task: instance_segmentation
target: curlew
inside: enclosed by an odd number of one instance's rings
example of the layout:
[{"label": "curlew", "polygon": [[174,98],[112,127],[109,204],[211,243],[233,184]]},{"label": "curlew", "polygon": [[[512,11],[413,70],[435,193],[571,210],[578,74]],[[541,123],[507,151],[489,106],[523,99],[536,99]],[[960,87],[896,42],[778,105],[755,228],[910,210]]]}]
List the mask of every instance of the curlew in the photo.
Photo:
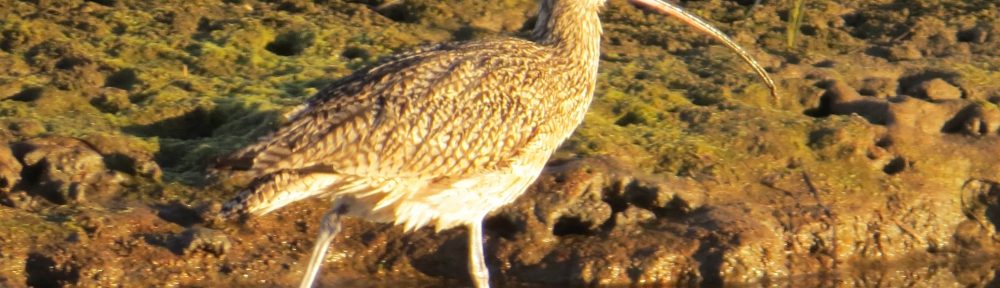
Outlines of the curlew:
[{"label": "curlew", "polygon": [[[437,231],[458,226],[468,227],[469,271],[476,287],[489,287],[489,277],[483,254],[482,219],[490,212],[514,200],[534,181],[553,152],[574,130],[583,119],[594,93],[598,68],[601,28],[598,13],[607,0],[541,0],[537,21],[530,40],[514,39],[487,40],[433,45],[388,57],[327,86],[289,117],[287,124],[263,139],[234,153],[227,163],[240,163],[256,177],[250,185],[222,207],[219,217],[226,219],[241,215],[262,215],[295,201],[317,196],[330,197],[333,206],[324,215],[301,286],[311,287],[330,242],[339,230],[341,218],[347,216],[401,225],[408,231],[433,224]],[[720,40],[739,54],[762,77],[776,98],[775,86],[762,67],[728,37],[704,21],[671,4],[653,0],[630,0],[633,4],[676,17]]]}]

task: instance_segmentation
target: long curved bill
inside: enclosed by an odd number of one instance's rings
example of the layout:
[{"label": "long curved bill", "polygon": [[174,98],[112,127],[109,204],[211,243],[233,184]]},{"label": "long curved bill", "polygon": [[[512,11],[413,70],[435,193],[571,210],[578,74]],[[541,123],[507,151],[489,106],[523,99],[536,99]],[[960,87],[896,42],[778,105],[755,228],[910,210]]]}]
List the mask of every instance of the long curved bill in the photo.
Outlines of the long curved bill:
[{"label": "long curved bill", "polygon": [[735,51],[743,60],[747,62],[762,79],[770,89],[772,97],[779,99],[778,90],[772,79],[766,71],[747,51],[737,44],[725,34],[701,18],[692,14],[673,4],[656,0],[628,0],[634,5],[647,8],[663,14],[673,16],[678,18],[685,23],[697,29],[710,35]]}]

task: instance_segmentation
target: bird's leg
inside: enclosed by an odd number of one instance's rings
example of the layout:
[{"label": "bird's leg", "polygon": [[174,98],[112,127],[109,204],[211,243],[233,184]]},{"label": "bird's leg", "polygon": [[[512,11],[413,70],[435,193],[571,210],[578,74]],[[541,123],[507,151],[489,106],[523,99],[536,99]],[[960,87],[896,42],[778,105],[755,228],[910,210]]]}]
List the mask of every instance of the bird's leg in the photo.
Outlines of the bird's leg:
[{"label": "bird's leg", "polygon": [[489,288],[489,271],[486,265],[484,255],[483,248],[482,219],[479,220],[467,225],[468,229],[469,244],[469,270],[472,280],[477,288]]},{"label": "bird's leg", "polygon": [[322,262],[329,247],[331,241],[340,229],[340,217],[345,214],[347,210],[346,204],[338,203],[341,201],[337,201],[333,207],[327,211],[323,218],[321,225],[319,229],[319,234],[315,242],[308,266],[303,279],[300,284],[300,288],[310,288],[315,280]]}]

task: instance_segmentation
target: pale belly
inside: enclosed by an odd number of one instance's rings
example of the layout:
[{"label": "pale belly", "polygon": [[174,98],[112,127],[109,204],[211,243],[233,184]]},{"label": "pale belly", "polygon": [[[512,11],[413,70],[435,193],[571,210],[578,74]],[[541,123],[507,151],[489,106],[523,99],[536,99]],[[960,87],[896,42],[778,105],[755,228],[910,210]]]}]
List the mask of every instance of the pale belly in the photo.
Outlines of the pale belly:
[{"label": "pale belly", "polygon": [[487,214],[513,201],[519,196],[534,182],[544,165],[540,165],[513,165],[508,169],[483,174],[455,181],[446,187],[437,187],[429,184],[425,189],[430,190],[418,194],[426,197],[417,197],[399,202],[393,211],[395,224],[402,225],[408,230],[415,229],[432,223],[437,231],[457,226],[481,221]]},{"label": "pale belly", "polygon": [[[562,131],[537,138],[525,147],[520,156],[512,160],[511,165],[502,169],[456,180],[446,185],[423,184],[408,187],[423,187],[418,191],[398,194],[415,196],[407,199],[382,199],[393,200],[395,205],[376,204],[371,211],[380,214],[380,218],[402,225],[409,231],[428,225],[434,225],[437,231],[480,221],[489,213],[515,200],[537,179],[551,155],[562,141],[567,138],[574,129],[566,129]],[[583,116],[583,111],[572,116],[575,120],[573,124],[578,124]]]},{"label": "pale belly", "polygon": [[[455,179],[436,180],[432,179],[370,179],[359,186],[369,186],[368,193],[338,193],[339,198],[335,201],[344,203],[349,209],[348,214],[373,221],[390,222],[403,226],[408,232],[432,224],[438,231],[461,225],[479,222],[489,213],[515,200],[536,180],[554,150],[573,131],[570,129],[549,137],[540,137],[525,146],[522,154],[512,159],[510,164],[500,169],[484,172]],[[575,118],[582,118],[583,114],[579,113]],[[335,202],[334,207],[340,205]]]},{"label": "pale belly", "polygon": [[[380,222],[392,222],[409,231],[432,224],[438,231],[461,225],[479,222],[489,213],[515,200],[536,180],[551,153],[538,153],[525,158],[516,159],[509,165],[500,169],[465,176],[460,178],[440,177],[433,179],[395,178],[371,178],[334,174],[315,173],[297,179],[278,194],[305,195],[304,191],[326,191],[312,194],[325,194],[333,198],[333,210],[343,210],[344,215]],[[285,201],[270,201],[281,205],[267,205],[267,212],[303,197],[277,197],[277,200],[289,199]]]}]

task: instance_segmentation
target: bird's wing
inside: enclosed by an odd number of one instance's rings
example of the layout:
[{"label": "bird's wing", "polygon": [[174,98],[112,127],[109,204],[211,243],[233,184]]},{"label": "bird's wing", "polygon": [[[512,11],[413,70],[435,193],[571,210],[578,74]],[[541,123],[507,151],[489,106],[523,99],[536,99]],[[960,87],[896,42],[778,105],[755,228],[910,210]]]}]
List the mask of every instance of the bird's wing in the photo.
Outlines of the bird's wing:
[{"label": "bird's wing", "polygon": [[315,95],[304,109],[294,115],[287,124],[263,140],[235,153],[234,158],[250,160],[250,169],[262,173],[284,170],[323,168],[350,175],[369,175],[383,177],[420,177],[457,176],[495,169],[514,155],[539,132],[537,128],[549,109],[543,105],[540,85],[548,76],[544,69],[538,69],[547,59],[534,44],[525,41],[510,40],[504,42],[443,46],[401,55],[337,81]]}]

